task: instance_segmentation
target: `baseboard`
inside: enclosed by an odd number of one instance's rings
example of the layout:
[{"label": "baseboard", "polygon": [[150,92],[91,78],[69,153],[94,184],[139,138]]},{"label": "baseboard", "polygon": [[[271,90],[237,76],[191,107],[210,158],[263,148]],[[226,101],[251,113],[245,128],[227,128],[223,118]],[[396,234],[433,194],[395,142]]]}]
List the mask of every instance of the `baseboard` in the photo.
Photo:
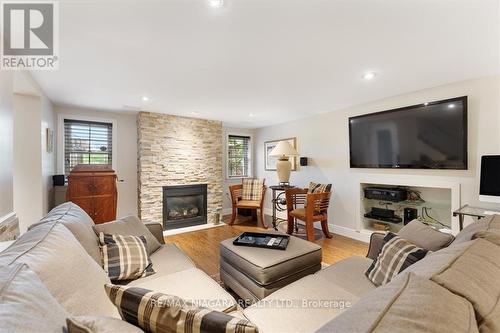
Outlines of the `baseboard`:
[{"label": "baseboard", "polygon": [[330,232],[346,237],[357,240],[367,243],[369,243],[370,239],[371,233],[362,231],[357,231],[350,228],[345,227],[332,224],[329,224],[329,228]]},{"label": "baseboard", "polygon": [[12,212],[0,218],[0,241],[4,241],[13,240],[17,238],[20,234],[19,223],[16,213]]}]

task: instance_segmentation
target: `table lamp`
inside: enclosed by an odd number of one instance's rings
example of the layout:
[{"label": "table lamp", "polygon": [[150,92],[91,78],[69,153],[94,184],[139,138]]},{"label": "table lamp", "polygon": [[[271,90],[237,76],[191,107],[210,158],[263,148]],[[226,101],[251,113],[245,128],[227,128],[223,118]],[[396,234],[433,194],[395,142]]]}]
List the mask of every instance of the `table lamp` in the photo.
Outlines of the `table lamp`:
[{"label": "table lamp", "polygon": [[270,156],[278,157],[278,160],[276,164],[276,167],[280,184],[281,185],[285,185],[289,184],[290,175],[292,166],[289,160],[289,156],[297,156],[298,152],[292,146],[288,141],[280,141],[276,146],[270,153],[269,157]]}]

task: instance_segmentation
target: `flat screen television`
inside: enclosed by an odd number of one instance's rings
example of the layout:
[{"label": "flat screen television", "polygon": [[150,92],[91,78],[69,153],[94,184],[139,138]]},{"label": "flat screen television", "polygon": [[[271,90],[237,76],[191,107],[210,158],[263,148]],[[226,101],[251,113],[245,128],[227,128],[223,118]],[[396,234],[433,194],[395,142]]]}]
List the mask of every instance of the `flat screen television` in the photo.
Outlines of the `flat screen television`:
[{"label": "flat screen television", "polygon": [[481,157],[481,165],[480,188],[480,201],[500,203],[500,155],[487,155]]},{"label": "flat screen television", "polygon": [[467,96],[450,99],[411,106],[349,118],[350,160],[350,168],[396,168],[419,169],[444,169],[467,170]]}]

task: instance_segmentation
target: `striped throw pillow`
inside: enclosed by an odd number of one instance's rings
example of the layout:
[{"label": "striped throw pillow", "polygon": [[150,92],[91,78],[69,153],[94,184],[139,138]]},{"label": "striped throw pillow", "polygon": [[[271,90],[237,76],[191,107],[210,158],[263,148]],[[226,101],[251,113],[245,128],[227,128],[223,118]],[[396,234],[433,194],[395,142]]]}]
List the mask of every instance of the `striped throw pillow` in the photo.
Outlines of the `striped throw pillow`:
[{"label": "striped throw pillow", "polygon": [[427,255],[428,251],[419,247],[400,237],[393,233],[389,232],[383,239],[384,244],[380,253],[365,273],[365,274],[375,285],[379,286],[388,283],[398,274],[413,264],[422,259]]},{"label": "striped throw pillow", "polygon": [[135,287],[119,286],[110,284],[106,284],[105,289],[111,301],[118,309],[122,318],[128,322],[141,328],[147,332],[160,333],[184,332],[195,333],[258,333],[258,328],[246,319],[237,318],[222,312],[211,310],[206,308],[198,307],[178,297],[156,292],[141,288]]},{"label": "striped throw pillow", "polygon": [[152,263],[147,252],[147,244],[145,236],[119,235],[111,235],[100,232],[99,237],[103,260],[103,267],[112,281],[121,280],[131,280],[150,275],[155,273],[152,267]]},{"label": "striped throw pillow", "polygon": [[330,192],[331,190],[332,184],[319,184],[312,182],[310,182],[307,194],[320,193]]},{"label": "striped throw pillow", "polygon": [[264,184],[264,179],[256,179],[246,178],[248,179],[243,179],[242,188],[242,200],[260,201],[262,196],[262,188]]}]

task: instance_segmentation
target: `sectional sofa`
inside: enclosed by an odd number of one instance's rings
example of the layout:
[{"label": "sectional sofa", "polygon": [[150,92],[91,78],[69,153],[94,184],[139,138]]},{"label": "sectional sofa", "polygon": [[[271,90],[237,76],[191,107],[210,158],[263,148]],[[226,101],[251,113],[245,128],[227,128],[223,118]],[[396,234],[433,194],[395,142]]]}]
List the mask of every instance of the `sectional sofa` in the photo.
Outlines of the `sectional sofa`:
[{"label": "sectional sofa", "polygon": [[[441,327],[455,323],[464,332],[491,332],[500,331],[500,310],[498,303],[500,270],[500,253],[493,251],[500,247],[489,239],[471,239],[480,232],[500,231],[500,216],[495,216],[490,219],[474,223],[462,231],[451,245],[444,249],[432,253],[400,275],[395,281],[378,288],[367,279],[364,273],[381,249],[383,234],[373,234],[368,257],[350,257],[316,273],[305,277],[275,292],[252,306],[242,309],[228,292],[202,271],[174,244],[164,242],[161,225],[156,223],[146,224],[148,229],[161,245],[151,256],[156,274],[130,282],[132,285],[174,295],[220,311],[246,317],[258,326],[260,332],[346,332],[398,332],[398,328],[388,330],[387,325],[394,322],[406,325],[404,320],[394,321],[393,317],[409,311],[406,316],[411,319],[407,331],[434,331],[435,318],[439,318]],[[121,318],[109,300],[102,286],[110,281],[102,268],[97,237],[93,229],[94,224],[91,218],[77,206],[70,202],[57,207],[32,227],[7,249],[0,253],[0,268],[23,263],[32,269],[54,298],[70,316],[103,316]],[[416,290],[409,288],[416,285],[431,290],[436,289],[457,301],[457,315],[441,308],[443,304],[438,302],[430,318],[424,307],[418,307],[419,296],[412,297],[417,301],[413,307],[393,308],[402,304],[409,305],[398,299]],[[473,256],[471,269],[486,268],[487,273],[476,276],[460,275],[460,266],[452,272],[448,272],[462,257],[468,264],[471,252]],[[430,299],[447,300],[444,296],[435,298],[440,292],[433,291]],[[21,320],[18,326],[19,332],[28,332]],[[39,309],[33,306],[23,311],[32,311],[33,317]],[[462,288],[475,290],[473,295],[463,292]],[[435,277],[445,271],[450,273],[444,276]],[[11,313],[12,319],[21,314]],[[466,319],[469,323],[468,327],[462,324]],[[360,322],[372,323],[365,327]],[[487,293],[480,288],[490,288]],[[451,281],[451,288],[446,281]],[[417,295],[426,294],[418,291]]]}]

